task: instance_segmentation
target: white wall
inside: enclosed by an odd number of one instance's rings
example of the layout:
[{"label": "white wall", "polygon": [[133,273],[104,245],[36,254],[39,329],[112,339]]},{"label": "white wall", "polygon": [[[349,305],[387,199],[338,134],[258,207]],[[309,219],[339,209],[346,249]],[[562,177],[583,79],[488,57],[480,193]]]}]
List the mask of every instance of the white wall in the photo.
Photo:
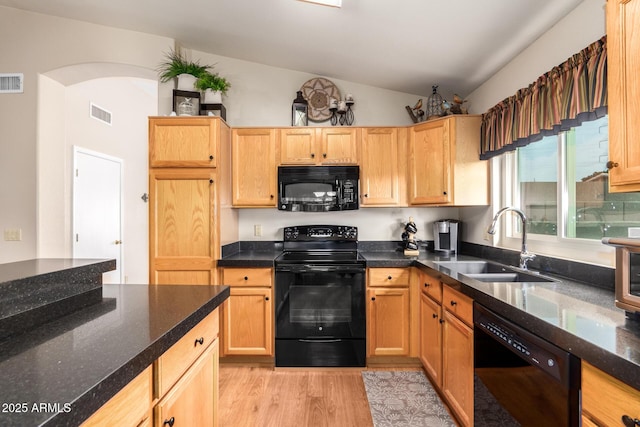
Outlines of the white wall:
[{"label": "white wall", "polygon": [[[482,113],[504,99],[515,94],[518,89],[526,87],[552,68],[599,39],[605,34],[605,17],[604,8],[606,0],[584,0],[578,7],[542,36],[502,69],[467,97],[474,113]],[[602,245],[587,248],[579,247],[573,250],[559,249],[554,243],[534,242],[530,241],[529,249],[535,252],[563,258],[582,260],[611,266],[613,262],[611,251],[604,249]],[[492,219],[493,214],[502,206],[498,206],[501,202],[497,201],[491,208],[460,208],[460,220],[477,226],[466,228],[463,233],[463,240],[481,244],[491,244],[485,232]],[[500,244],[515,249],[520,249],[517,241],[505,241]],[[492,175],[500,174],[498,170],[492,167]],[[497,200],[495,193],[493,199]]]}]

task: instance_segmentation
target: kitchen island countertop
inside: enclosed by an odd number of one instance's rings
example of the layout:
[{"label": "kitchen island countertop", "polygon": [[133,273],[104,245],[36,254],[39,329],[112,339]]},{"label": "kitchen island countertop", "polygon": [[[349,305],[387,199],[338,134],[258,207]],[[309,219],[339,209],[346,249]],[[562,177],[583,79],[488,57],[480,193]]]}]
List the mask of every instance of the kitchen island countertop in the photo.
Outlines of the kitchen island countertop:
[{"label": "kitchen island countertop", "polygon": [[0,388],[1,392],[0,425],[78,425],[98,409],[212,311],[229,297],[228,286],[103,285],[103,297],[102,301],[21,334],[0,341]]}]

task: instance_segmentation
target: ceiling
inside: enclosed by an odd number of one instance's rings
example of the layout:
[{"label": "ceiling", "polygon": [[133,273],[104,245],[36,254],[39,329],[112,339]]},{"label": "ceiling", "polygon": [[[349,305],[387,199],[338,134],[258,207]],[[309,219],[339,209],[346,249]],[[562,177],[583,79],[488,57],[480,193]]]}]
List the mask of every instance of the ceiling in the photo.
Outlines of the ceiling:
[{"label": "ceiling", "polygon": [[344,0],[342,8],[333,8],[295,0],[51,0],[0,0],[0,5],[169,37],[184,47],[200,51],[413,94],[430,94],[432,85],[439,85],[441,93],[469,94],[579,4],[582,0]]}]

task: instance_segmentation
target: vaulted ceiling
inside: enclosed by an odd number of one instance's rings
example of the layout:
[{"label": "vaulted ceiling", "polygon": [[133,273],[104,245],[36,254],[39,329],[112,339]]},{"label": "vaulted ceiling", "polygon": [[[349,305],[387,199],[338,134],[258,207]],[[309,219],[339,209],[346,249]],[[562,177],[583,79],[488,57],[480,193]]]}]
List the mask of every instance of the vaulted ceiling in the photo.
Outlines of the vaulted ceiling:
[{"label": "vaulted ceiling", "polygon": [[102,0],[0,0],[0,5],[173,38],[184,47],[200,51],[413,94],[430,94],[432,85],[439,85],[442,91],[467,95],[577,6],[582,0],[344,0],[342,8],[333,8],[295,0]]}]

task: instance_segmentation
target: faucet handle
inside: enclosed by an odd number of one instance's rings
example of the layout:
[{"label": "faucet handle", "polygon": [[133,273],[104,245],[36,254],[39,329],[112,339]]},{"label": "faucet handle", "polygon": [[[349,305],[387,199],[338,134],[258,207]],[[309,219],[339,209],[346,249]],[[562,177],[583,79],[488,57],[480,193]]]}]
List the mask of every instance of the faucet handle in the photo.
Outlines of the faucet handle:
[{"label": "faucet handle", "polygon": [[520,263],[519,267],[524,270],[527,270],[527,263],[532,260],[536,257],[536,255],[527,251],[525,251],[520,253]]}]

